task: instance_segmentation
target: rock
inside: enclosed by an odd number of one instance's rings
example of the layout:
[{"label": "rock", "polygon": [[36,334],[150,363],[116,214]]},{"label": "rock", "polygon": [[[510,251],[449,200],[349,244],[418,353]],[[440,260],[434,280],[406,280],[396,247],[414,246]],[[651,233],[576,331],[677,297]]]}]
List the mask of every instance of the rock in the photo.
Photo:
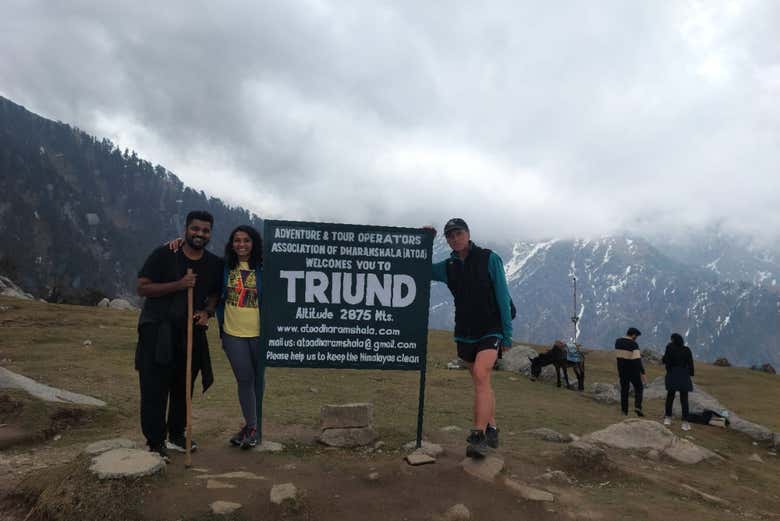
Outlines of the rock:
[{"label": "rock", "polygon": [[682,488],[691,492],[708,501],[722,505],[729,505],[728,501],[724,500],[721,498],[708,494],[693,487],[684,483],[680,485]]},{"label": "rock", "polygon": [[417,466],[436,462],[435,458],[421,451],[415,451],[405,457],[405,459],[409,464],[413,466]]},{"label": "rock", "polygon": [[293,483],[286,483],[273,486],[270,492],[270,501],[275,504],[280,505],[286,501],[294,501],[297,496],[297,490]]},{"label": "rock", "polygon": [[361,428],[335,428],[323,430],[318,439],[323,444],[334,447],[349,447],[366,446],[376,441],[378,435],[374,429],[370,427],[365,427]]},{"label": "rock", "polygon": [[731,367],[731,365],[727,358],[723,357],[719,358],[717,358],[713,363],[714,366],[723,367]]},{"label": "rock", "polygon": [[648,451],[654,449],[682,463],[693,464],[709,458],[719,458],[716,454],[689,441],[678,437],[660,423],[648,420],[636,419],[631,419],[611,425],[604,429],[588,434],[583,440],[619,449]]},{"label": "rock", "polygon": [[564,454],[567,464],[580,470],[609,470],[612,466],[605,451],[597,446],[582,440],[578,440],[569,444],[565,449]]},{"label": "rock", "polygon": [[649,348],[641,349],[641,354],[643,362],[648,362],[653,364],[658,365],[662,364],[662,354],[654,350]]},{"label": "rock", "polygon": [[581,437],[573,433],[569,433],[569,441],[578,441],[580,438]]},{"label": "rock", "polygon": [[367,479],[370,481],[375,481],[379,480],[380,476],[381,475],[377,472],[370,472],[372,473],[368,474]]},{"label": "rock", "polygon": [[35,298],[33,295],[24,291],[10,279],[5,276],[0,276],[0,296],[18,298],[26,300],[34,300]]},{"label": "rock", "polygon": [[87,347],[92,345],[92,341],[88,339],[86,341],[85,339],[82,343],[83,346]]},{"label": "rock", "polygon": [[748,458],[748,462],[749,461],[760,463],[764,463],[764,461],[758,454],[754,453]]},{"label": "rock", "polygon": [[265,440],[264,440],[254,448],[255,451],[260,452],[272,452],[270,453],[280,452],[285,448],[281,443]]},{"label": "rock", "polygon": [[385,443],[385,442],[380,440],[375,443],[373,447],[376,450],[384,448],[386,444]]},{"label": "rock", "polygon": [[469,510],[465,505],[461,504],[456,504],[449,508],[444,514],[443,519],[446,521],[469,521],[471,518],[471,514]]},{"label": "rock", "polygon": [[369,403],[353,403],[341,405],[323,405],[320,411],[321,429],[329,429],[338,428],[340,429],[370,427],[372,423],[373,411],[373,405]]},{"label": "rock", "polygon": [[567,475],[564,471],[558,470],[552,470],[540,475],[535,478],[537,480],[552,481],[562,483],[572,484],[575,480]]},{"label": "rock", "polygon": [[207,479],[206,489],[225,489],[236,488],[236,485],[231,484],[219,481],[215,479]]},{"label": "rock", "polygon": [[774,433],[773,434],[773,439],[772,446],[776,449],[780,449],[780,432],[776,432]]},{"label": "rock", "polygon": [[513,347],[502,354],[502,358],[498,360],[496,368],[503,371],[519,372],[530,376],[531,359],[536,357],[540,354],[531,347],[519,345]]},{"label": "rock", "polygon": [[537,501],[550,502],[554,501],[554,496],[550,493],[510,479],[505,479],[504,484],[513,492],[527,500],[532,501]]},{"label": "rock", "polygon": [[591,397],[595,400],[604,403],[620,403],[620,392],[618,386],[615,384],[611,384],[596,382],[591,385]]},{"label": "rock", "polygon": [[463,429],[461,427],[454,425],[451,425],[443,427],[440,430],[444,432],[461,432]]},{"label": "rock", "polygon": [[137,478],[154,474],[165,468],[165,463],[158,453],[137,449],[119,448],[107,451],[93,458],[90,471],[97,475],[99,479]]},{"label": "rock", "polygon": [[546,441],[561,443],[566,443],[571,441],[571,437],[563,435],[554,430],[542,427],[530,430],[525,431],[525,432],[543,440]]},{"label": "rock", "polygon": [[660,453],[657,449],[652,449],[647,452],[646,457],[651,460],[654,461],[658,461],[660,458]]},{"label": "rock", "polygon": [[96,307],[103,308],[109,308],[110,302],[110,300],[109,299],[104,297],[104,298],[99,301],[96,306]]},{"label": "rock", "polygon": [[232,513],[241,508],[243,506],[239,503],[230,502],[221,500],[211,503],[210,507],[213,514],[218,515],[227,515]]},{"label": "rock", "polygon": [[63,403],[70,403],[102,407],[107,404],[101,400],[88,396],[48,386],[35,381],[29,378],[0,367],[0,389],[5,388],[14,388],[23,390],[35,397],[45,401]]},{"label": "rock", "polygon": [[91,443],[84,449],[84,453],[91,455],[98,455],[110,450],[121,448],[127,448],[129,449],[136,448],[136,444],[130,440],[122,438],[118,438],[116,439],[103,440]]},{"label": "rock", "polygon": [[440,445],[423,440],[419,449],[416,446],[416,440],[406,443],[403,447],[404,449],[409,450],[413,450],[416,452],[421,452],[435,458],[444,453],[444,450],[441,445]]},{"label": "rock", "polygon": [[460,462],[460,466],[469,474],[477,478],[485,481],[492,482],[495,478],[504,468],[504,460],[496,456],[490,455],[480,459],[466,458]]},{"label": "rock", "polygon": [[138,309],[128,301],[124,299],[118,298],[119,299],[114,299],[110,301],[109,306],[110,309],[121,310],[136,310]]},{"label": "rock", "polygon": [[465,369],[469,368],[468,367],[464,361],[458,358],[450,361],[446,364],[446,368],[452,370]]}]

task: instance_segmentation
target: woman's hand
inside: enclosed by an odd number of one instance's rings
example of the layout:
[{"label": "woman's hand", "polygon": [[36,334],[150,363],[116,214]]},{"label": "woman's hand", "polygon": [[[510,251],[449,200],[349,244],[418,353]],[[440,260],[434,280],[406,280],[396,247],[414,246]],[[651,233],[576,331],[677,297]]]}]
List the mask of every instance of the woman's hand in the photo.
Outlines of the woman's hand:
[{"label": "woman's hand", "polygon": [[168,247],[170,251],[175,252],[177,252],[182,246],[184,242],[183,238],[179,237],[165,243]]}]

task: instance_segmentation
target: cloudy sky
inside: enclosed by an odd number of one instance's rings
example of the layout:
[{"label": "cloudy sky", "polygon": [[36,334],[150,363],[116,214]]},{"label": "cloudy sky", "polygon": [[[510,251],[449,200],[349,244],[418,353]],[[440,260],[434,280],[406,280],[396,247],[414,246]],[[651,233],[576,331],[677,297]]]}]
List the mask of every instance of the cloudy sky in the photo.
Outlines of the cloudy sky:
[{"label": "cloudy sky", "polygon": [[267,217],[397,225],[440,224],[451,215],[464,216],[482,237],[592,236],[623,230],[642,232],[715,224],[777,240],[780,226],[780,1],[596,1],[510,2],[225,1],[107,2],[4,0],[0,28],[0,94],[44,116],[70,123],[168,168],[188,184]]}]

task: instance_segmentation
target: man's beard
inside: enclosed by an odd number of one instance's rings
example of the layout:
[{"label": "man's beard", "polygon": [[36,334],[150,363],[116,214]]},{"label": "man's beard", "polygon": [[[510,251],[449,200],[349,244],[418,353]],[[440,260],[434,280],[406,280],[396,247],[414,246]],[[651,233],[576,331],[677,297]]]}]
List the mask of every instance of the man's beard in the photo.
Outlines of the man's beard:
[{"label": "man's beard", "polygon": [[199,237],[200,242],[196,241],[194,236],[186,235],[185,238],[186,243],[193,249],[198,250],[204,249],[210,240]]}]

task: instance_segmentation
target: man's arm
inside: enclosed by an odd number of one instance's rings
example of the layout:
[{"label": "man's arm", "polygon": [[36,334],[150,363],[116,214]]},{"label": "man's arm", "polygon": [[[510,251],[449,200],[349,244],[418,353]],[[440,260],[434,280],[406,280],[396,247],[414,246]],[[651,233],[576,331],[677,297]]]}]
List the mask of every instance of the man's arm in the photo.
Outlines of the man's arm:
[{"label": "man's arm", "polygon": [[491,252],[488,265],[489,274],[493,285],[502,323],[502,334],[503,336],[502,347],[511,347],[512,343],[512,333],[513,329],[511,316],[510,301],[510,296],[506,279],[503,263],[501,259],[495,252]]},{"label": "man's arm", "polygon": [[142,297],[158,297],[184,290],[191,287],[194,287],[197,275],[194,272],[186,275],[177,281],[161,283],[156,283],[146,277],[139,277],[137,287],[137,294]]}]

